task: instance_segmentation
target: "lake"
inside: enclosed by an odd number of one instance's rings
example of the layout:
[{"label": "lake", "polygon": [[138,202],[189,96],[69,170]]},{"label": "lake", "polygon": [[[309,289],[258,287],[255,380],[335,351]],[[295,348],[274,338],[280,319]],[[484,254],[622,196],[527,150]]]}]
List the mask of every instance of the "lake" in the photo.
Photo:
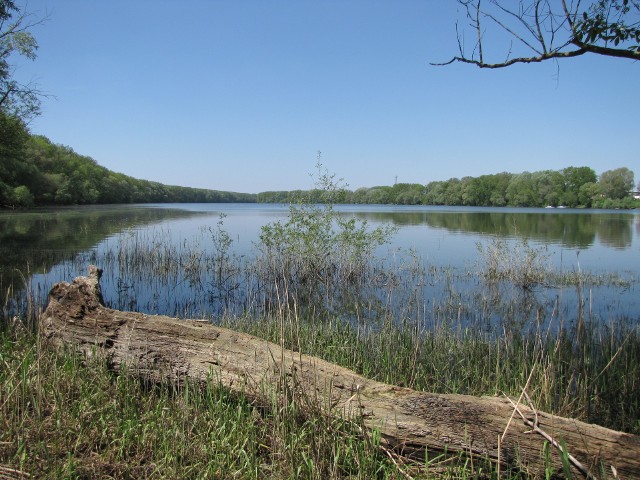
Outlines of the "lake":
[{"label": "lake", "polygon": [[[637,296],[640,267],[640,212],[630,211],[363,205],[345,205],[334,207],[339,214],[367,222],[372,227],[388,223],[398,228],[390,243],[375,250],[376,258],[388,267],[404,272],[408,277],[397,281],[395,307],[422,321],[432,317],[456,319],[464,324],[491,323],[506,318],[521,322],[575,322],[583,318],[605,323],[623,317],[635,322],[640,318],[640,304]],[[103,290],[106,303],[115,308],[186,317],[215,318],[225,313],[247,312],[248,294],[256,295],[249,273],[235,270],[233,284],[228,277],[224,288],[233,290],[233,303],[222,299],[223,284],[215,284],[211,266],[205,267],[206,256],[217,249],[216,233],[224,232],[231,241],[227,261],[245,265],[257,256],[261,226],[288,218],[288,206],[265,204],[161,204],[147,205],[69,207],[0,213],[0,282],[7,312],[25,309],[27,294],[40,306],[46,303],[46,295],[52,284],[86,273],[87,264],[94,263],[105,270]],[[486,278],[490,250],[516,266],[532,257],[555,275],[526,289],[507,281],[490,284]],[[380,302],[391,292],[390,281],[383,281],[373,295]],[[138,263],[125,263],[125,256],[140,251]],[[579,282],[564,281],[562,275],[583,274]]]}]

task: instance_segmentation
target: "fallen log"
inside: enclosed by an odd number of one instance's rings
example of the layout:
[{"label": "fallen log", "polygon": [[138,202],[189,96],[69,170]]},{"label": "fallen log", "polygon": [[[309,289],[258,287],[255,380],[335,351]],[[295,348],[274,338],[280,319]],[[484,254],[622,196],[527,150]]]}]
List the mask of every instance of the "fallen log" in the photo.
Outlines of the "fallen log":
[{"label": "fallen log", "polygon": [[112,368],[118,371],[125,363],[128,368],[154,381],[192,379],[198,381],[218,381],[225,387],[257,399],[284,380],[307,398],[314,398],[327,414],[359,417],[366,427],[379,430],[385,449],[404,456],[417,456],[439,452],[485,458],[506,468],[516,467],[536,477],[543,477],[549,460],[542,453],[545,442],[552,444],[551,466],[557,471],[562,469],[561,449],[565,446],[572,461],[573,473],[592,478],[614,466],[621,478],[640,478],[640,437],[537,411],[525,402],[502,397],[482,397],[425,393],[369,380],[349,370],[314,357],[284,349],[277,345],[252,336],[217,327],[205,322],[114,310],[104,306],[99,282],[101,270],[91,265],[88,277],[77,277],[72,284],[64,282],[55,285],[50,292],[48,306],[39,319],[41,331],[54,345],[71,344],[89,356],[99,349],[105,353]]}]

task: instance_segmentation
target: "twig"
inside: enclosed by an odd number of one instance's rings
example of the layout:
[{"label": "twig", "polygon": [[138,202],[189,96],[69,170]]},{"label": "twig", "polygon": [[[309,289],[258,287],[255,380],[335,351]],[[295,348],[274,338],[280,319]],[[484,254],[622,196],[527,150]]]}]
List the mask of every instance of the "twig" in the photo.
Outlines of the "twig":
[{"label": "twig", "polygon": [[511,415],[503,433],[499,440],[501,444],[504,440],[505,436],[518,407],[520,404],[524,395],[526,394],[526,390],[529,385],[536,367],[536,365],[534,365],[530,372],[529,376],[516,405]]},{"label": "twig", "polygon": [[547,441],[559,450],[562,454],[566,454],[568,459],[578,471],[584,475],[589,480],[597,480],[597,477],[591,474],[587,468],[579,461],[565,450],[563,447],[546,432],[539,427],[538,422],[538,413],[526,392],[525,395],[535,416],[535,421],[532,421],[524,416],[519,407],[508,396],[507,398],[513,406],[515,411],[519,414],[525,424],[531,427],[533,432],[537,433],[544,437]]},{"label": "twig", "polygon": [[0,465],[0,480],[11,480],[23,478],[29,478],[32,476],[28,473],[13,468],[5,467]]},{"label": "twig", "polygon": [[395,459],[395,455],[391,453],[388,449],[381,445],[378,447],[381,448],[386,455],[387,455],[398,470],[402,476],[408,480],[414,480],[414,478],[409,475],[399,464]]}]

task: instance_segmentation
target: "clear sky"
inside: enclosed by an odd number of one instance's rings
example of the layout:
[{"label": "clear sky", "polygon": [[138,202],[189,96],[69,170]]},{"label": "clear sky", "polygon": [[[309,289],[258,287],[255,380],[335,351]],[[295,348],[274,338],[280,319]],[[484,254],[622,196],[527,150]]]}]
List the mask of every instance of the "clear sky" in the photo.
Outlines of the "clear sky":
[{"label": "clear sky", "polygon": [[34,80],[53,97],[43,100],[43,114],[31,123],[30,129],[93,159],[109,169],[135,177],[169,184],[244,192],[309,188],[317,151],[322,151],[322,163],[354,188],[405,182],[419,183],[508,171],[513,173],[589,165],[598,173],[625,165],[640,176],[640,62],[591,56],[497,70],[481,70],[471,65],[430,66],[430,62],[446,61],[457,52],[455,21],[463,17],[454,0],[235,0],[109,0],[28,0],[27,9],[49,19],[32,30],[40,46],[35,62],[20,61],[16,75],[23,80]]}]

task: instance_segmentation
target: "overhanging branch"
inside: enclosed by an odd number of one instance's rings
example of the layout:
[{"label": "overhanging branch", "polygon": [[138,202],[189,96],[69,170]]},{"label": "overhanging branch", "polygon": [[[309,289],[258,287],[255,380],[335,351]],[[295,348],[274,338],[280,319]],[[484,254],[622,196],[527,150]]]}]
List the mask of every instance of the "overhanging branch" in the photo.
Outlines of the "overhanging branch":
[{"label": "overhanging branch", "polygon": [[[639,23],[622,16],[635,14],[616,7],[621,12],[612,24],[608,16],[604,16],[605,25],[599,20],[601,5],[597,8],[593,5],[583,8],[580,1],[570,2],[562,0],[560,10],[547,0],[520,0],[517,4],[519,8],[513,8],[513,4],[499,0],[457,0],[464,7],[470,23],[469,27],[475,31],[477,37],[473,52],[466,54],[456,22],[456,32],[458,40],[459,54],[445,62],[431,63],[431,65],[442,66],[457,62],[475,65],[480,68],[496,69],[518,64],[538,63],[548,60],[576,57],[589,53],[617,58],[640,60],[640,46],[634,43],[638,36],[637,29]],[[487,61],[488,56],[485,41],[486,23],[515,40],[523,49],[511,59],[511,48],[505,60],[496,62]],[[604,1],[600,2],[614,8],[618,3],[614,0]],[[640,3],[633,2],[633,6],[640,14]],[[615,35],[607,32],[615,29]]]},{"label": "overhanging branch", "polygon": [[437,63],[429,63],[434,66],[445,66],[457,62],[465,63],[475,65],[481,68],[494,69],[503,68],[520,63],[526,64],[531,63],[539,63],[547,60],[564,58],[577,57],[589,52],[590,51],[584,48],[578,48],[580,49],[564,52],[552,52],[538,56],[513,58],[505,62],[493,63],[487,63],[476,59],[460,56],[456,56],[447,62]]},{"label": "overhanging branch", "polygon": [[575,40],[571,43],[584,50],[587,52],[601,55],[614,57],[619,58],[623,58],[635,60],[640,60],[640,50],[633,50],[614,48],[606,47],[590,44],[583,43]]}]

